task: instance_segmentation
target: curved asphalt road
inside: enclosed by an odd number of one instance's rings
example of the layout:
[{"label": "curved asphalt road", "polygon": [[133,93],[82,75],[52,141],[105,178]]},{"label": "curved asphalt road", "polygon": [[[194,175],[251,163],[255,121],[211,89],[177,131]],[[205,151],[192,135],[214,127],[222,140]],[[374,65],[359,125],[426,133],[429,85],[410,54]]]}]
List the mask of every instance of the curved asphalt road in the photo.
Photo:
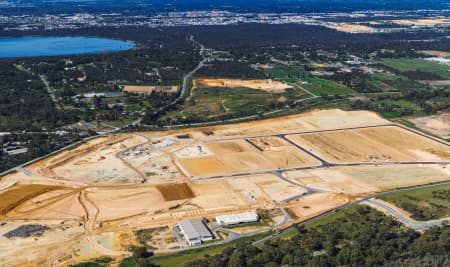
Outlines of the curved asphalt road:
[{"label": "curved asphalt road", "polygon": [[410,218],[401,213],[396,209],[392,206],[388,204],[378,200],[372,198],[367,200],[362,204],[366,203],[379,209],[386,211],[402,223],[413,229],[418,231],[425,230],[434,226],[439,226],[445,223],[450,224],[450,219],[446,218],[441,220],[423,221],[417,221]]},{"label": "curved asphalt road", "polygon": [[[445,185],[450,185],[450,181],[446,181],[446,182],[417,186],[389,191],[384,192],[375,194],[361,199],[351,203],[346,204],[340,207],[309,219],[281,231],[277,233],[254,242],[252,245],[256,246],[261,245],[267,241],[280,236],[284,234],[294,230],[297,225],[300,226],[309,224],[319,220],[328,216],[338,211],[346,209],[362,203],[368,200],[379,197],[400,192],[405,192],[420,189],[437,187]],[[439,225],[443,222],[441,222],[436,225]]]}]

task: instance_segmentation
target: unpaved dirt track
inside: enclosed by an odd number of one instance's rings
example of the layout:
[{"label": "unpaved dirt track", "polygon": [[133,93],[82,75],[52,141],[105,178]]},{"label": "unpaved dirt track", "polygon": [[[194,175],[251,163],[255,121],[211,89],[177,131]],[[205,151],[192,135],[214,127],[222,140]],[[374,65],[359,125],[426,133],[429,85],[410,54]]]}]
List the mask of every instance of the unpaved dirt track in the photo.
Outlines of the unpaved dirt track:
[{"label": "unpaved dirt track", "polygon": [[99,244],[95,238],[95,228],[97,223],[98,209],[94,203],[88,198],[86,191],[82,191],[79,196],[80,201],[85,210],[86,218],[84,224],[85,233],[86,239],[91,246],[98,252],[104,255],[114,256],[118,256],[131,255],[131,253],[126,251],[117,251],[111,250]]}]

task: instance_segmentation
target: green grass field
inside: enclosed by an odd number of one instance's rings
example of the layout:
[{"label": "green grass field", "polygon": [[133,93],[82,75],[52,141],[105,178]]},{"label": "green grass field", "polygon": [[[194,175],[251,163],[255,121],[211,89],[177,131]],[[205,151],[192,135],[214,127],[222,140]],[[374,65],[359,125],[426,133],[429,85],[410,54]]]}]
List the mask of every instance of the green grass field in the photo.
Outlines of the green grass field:
[{"label": "green grass field", "polygon": [[443,79],[450,79],[450,67],[440,64],[420,59],[400,58],[402,59],[383,59],[380,63],[386,66],[401,72],[416,71],[420,71],[430,73],[438,76]]},{"label": "green grass field", "polygon": [[376,105],[383,106],[390,106],[392,110],[386,111],[381,111],[380,113],[383,117],[388,118],[398,118],[406,115],[413,116],[421,116],[426,115],[422,108],[421,108],[419,104],[407,100],[399,99],[401,100],[387,99],[374,101],[370,104],[374,106]]},{"label": "green grass field", "polygon": [[160,265],[162,267],[175,267],[182,266],[186,262],[204,258],[207,255],[212,255],[220,253],[226,249],[231,247],[235,247],[238,242],[252,242],[263,238],[267,236],[272,234],[271,230],[270,232],[260,234],[249,237],[246,237],[221,245],[214,246],[206,248],[197,249],[189,250],[178,253],[165,256],[152,257],[150,261],[154,264]]},{"label": "green grass field", "polygon": [[187,104],[183,112],[210,116],[218,116],[230,113],[247,113],[259,108],[269,105],[276,100],[275,96],[262,90],[256,90],[244,88],[196,88],[191,99]]},{"label": "green grass field", "polygon": [[277,66],[276,68],[270,69],[264,71],[268,78],[282,80],[288,82],[295,82],[297,81],[303,76],[304,72],[303,68],[297,67],[291,67]]},{"label": "green grass field", "polygon": [[367,83],[368,86],[379,89],[382,91],[396,91],[404,89],[419,88],[423,88],[423,85],[408,78],[400,75],[389,75],[382,73],[371,74],[370,79]]},{"label": "green grass field", "polygon": [[342,95],[354,93],[356,92],[350,88],[346,86],[330,80],[327,80],[311,76],[306,76],[301,80],[307,84],[300,84],[300,86],[317,95]]},{"label": "green grass field", "polygon": [[269,93],[265,91],[246,88],[223,88],[215,87],[205,88],[201,87],[194,90],[191,97],[187,100],[181,113],[175,112],[168,116],[189,117],[196,117],[204,120],[213,119],[222,116],[241,116],[252,115],[260,112],[264,112],[276,109],[285,105],[286,101],[299,99],[307,95],[301,91],[297,91],[289,88],[285,93],[275,94]]},{"label": "green grass field", "polygon": [[300,67],[282,67],[280,66],[273,69],[268,70],[264,71],[269,78],[276,79],[289,83],[297,84],[299,86],[307,90],[316,95],[335,95],[350,94],[355,92],[346,86],[330,80],[323,79],[313,76],[306,72]]},{"label": "green grass field", "polygon": [[450,217],[450,185],[446,185],[444,186],[414,190],[415,191],[402,192],[382,197],[381,199],[391,203],[411,213],[413,218],[419,220],[429,220]]}]

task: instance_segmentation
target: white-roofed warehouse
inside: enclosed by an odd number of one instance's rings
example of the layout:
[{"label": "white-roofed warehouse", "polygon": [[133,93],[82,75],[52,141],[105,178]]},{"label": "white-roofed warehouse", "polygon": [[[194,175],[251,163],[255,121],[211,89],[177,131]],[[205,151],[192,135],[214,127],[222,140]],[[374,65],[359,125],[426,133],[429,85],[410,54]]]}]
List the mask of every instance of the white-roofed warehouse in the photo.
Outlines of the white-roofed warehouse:
[{"label": "white-roofed warehouse", "polygon": [[237,214],[233,214],[217,216],[216,219],[217,223],[222,226],[239,224],[242,223],[246,223],[257,222],[259,219],[258,213],[250,211],[252,212],[246,212]]},{"label": "white-roofed warehouse", "polygon": [[215,237],[213,235],[204,223],[199,219],[191,219],[189,220],[184,220],[177,223],[176,226],[180,231],[190,246],[198,245],[205,241],[211,240]]}]

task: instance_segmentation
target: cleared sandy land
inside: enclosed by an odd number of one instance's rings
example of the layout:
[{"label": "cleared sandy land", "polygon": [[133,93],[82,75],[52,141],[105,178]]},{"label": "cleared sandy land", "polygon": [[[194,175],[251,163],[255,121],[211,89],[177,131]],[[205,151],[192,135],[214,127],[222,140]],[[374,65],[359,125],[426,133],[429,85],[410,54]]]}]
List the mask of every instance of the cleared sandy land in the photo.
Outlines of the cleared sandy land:
[{"label": "cleared sandy land", "polygon": [[[393,160],[428,161],[450,160],[448,148],[420,136],[392,126],[382,126],[390,123],[372,112],[363,111],[321,110],[287,117],[228,125],[176,130],[110,135],[91,140],[73,149],[65,151],[25,167],[27,172],[19,170],[0,179],[0,209],[6,225],[0,225],[0,235],[32,221],[52,228],[39,237],[5,239],[0,236],[0,266],[7,265],[33,266],[68,265],[95,257],[108,256],[118,259],[126,257],[129,246],[134,244],[132,232],[139,229],[167,226],[171,229],[181,219],[205,217],[212,220],[218,215],[250,211],[288,208],[299,221],[340,206],[356,198],[387,189],[441,181],[450,179],[450,166],[442,164],[428,165],[393,165]],[[320,162],[282,138],[282,134],[287,134],[295,142],[330,161],[343,162],[370,162],[375,159],[377,164],[363,167],[322,167]],[[283,173],[286,178],[304,186],[289,183],[276,173],[295,166],[308,169]],[[165,242],[162,235],[157,243],[160,248],[174,247],[173,243]],[[308,194],[303,186],[313,187],[328,192]],[[370,129],[346,129],[344,128],[378,126]],[[392,165],[380,166],[380,162],[388,159]],[[306,133],[304,132],[331,130],[325,133]],[[26,257],[21,257],[26,249]]]},{"label": "cleared sandy land", "polygon": [[427,85],[436,86],[445,86],[450,85],[450,80],[420,80],[419,82]]},{"label": "cleared sandy land", "polygon": [[163,197],[165,201],[188,199],[195,197],[195,196],[190,187],[185,183],[181,183],[177,184],[170,184],[158,185],[155,187],[159,190]]},{"label": "cleared sandy land", "polygon": [[285,172],[284,175],[288,178],[301,184],[307,186],[317,189],[338,193],[342,193],[354,196],[365,195],[381,191],[376,185],[376,183],[371,184],[351,178],[352,177],[341,172],[336,168],[326,169],[294,171]]},{"label": "cleared sandy land", "polygon": [[24,203],[18,206],[10,212],[8,213],[7,218],[14,219],[52,220],[81,220],[85,218],[85,212],[79,200],[79,192],[74,190],[58,190],[43,194]]},{"label": "cleared sandy land", "polygon": [[298,144],[332,162],[340,163],[357,162],[375,162],[398,161],[445,161],[450,159],[450,150],[448,147],[424,138],[400,128],[392,126],[340,131],[309,134],[293,135],[288,137]]},{"label": "cleared sandy land", "polygon": [[417,185],[422,184],[427,184],[445,181],[450,179],[449,165],[439,166],[413,165],[414,166],[398,166],[356,167],[351,168],[347,167],[338,168],[337,170],[347,176],[359,181],[366,183],[371,186],[379,188],[380,191]]},{"label": "cleared sandy land", "polygon": [[450,138],[450,114],[442,114],[440,115],[430,116],[411,119],[408,121],[411,121],[417,127],[425,131],[440,137],[445,138]]},{"label": "cleared sandy land", "polygon": [[123,93],[136,94],[150,95],[154,92],[174,93],[178,93],[180,90],[180,86],[160,86],[140,85],[142,86],[134,85],[125,85],[123,89]]},{"label": "cleared sandy land", "polygon": [[342,194],[322,193],[308,195],[300,199],[296,202],[296,206],[288,208],[297,216],[296,221],[301,221],[310,218],[348,203],[351,199]]},{"label": "cleared sandy land", "polygon": [[[236,173],[250,171],[277,169],[291,167],[312,166],[320,164],[317,161],[305,153],[290,145],[285,140],[276,140],[280,146],[269,149],[258,149],[245,140],[236,140],[212,142],[205,144],[208,150],[213,155],[202,157],[184,158],[178,159],[179,164],[186,173],[186,175],[194,177],[201,176],[210,176],[214,175]],[[269,138],[274,142],[275,138]]]},{"label": "cleared sandy land", "polygon": [[56,190],[62,189],[63,187],[43,185],[38,185],[32,184],[34,185],[16,185],[4,191],[0,195],[0,218],[4,216],[16,207],[31,199],[43,194]]},{"label": "cleared sandy land", "polygon": [[232,88],[238,88],[243,87],[253,89],[262,90],[271,93],[283,93],[287,89],[293,87],[282,82],[269,79],[263,80],[252,80],[230,79],[211,79],[203,78],[201,79],[196,79],[192,82],[194,83],[193,89],[201,87],[209,87]]},{"label": "cleared sandy land", "polygon": [[103,146],[100,146],[84,154],[82,158],[75,158],[67,160],[63,164],[50,167],[57,177],[63,177],[66,179],[80,181],[87,183],[134,183],[140,180],[139,174],[130,168],[119,158],[116,155],[119,151],[145,142],[146,139],[137,135],[132,135],[116,141],[111,142]]},{"label": "cleared sandy land", "polygon": [[448,170],[448,165],[415,165],[369,166],[335,167],[324,169],[293,171],[283,173],[287,178],[313,188],[354,196],[362,196],[378,192],[422,184],[427,184],[445,181],[450,179],[450,170]]},{"label": "cleared sandy land", "polygon": [[163,196],[157,188],[153,187],[136,187],[132,188],[89,188],[87,195],[89,199],[99,210],[97,218],[98,221],[105,221],[128,217],[143,213],[152,213],[160,209],[168,208],[170,205],[165,202]]},{"label": "cleared sandy land", "polygon": [[396,24],[401,25],[414,26],[412,25],[419,26],[433,26],[443,24],[447,25],[450,24],[450,19],[448,18],[431,18],[429,19],[425,19],[405,20],[392,20],[391,22],[395,23]]},{"label": "cleared sandy land", "polygon": [[288,199],[292,197],[300,195],[305,193],[308,191],[306,189],[298,187],[288,183],[273,175],[258,175],[254,176],[245,176],[237,178],[233,178],[227,179],[234,192],[238,192],[250,200],[266,199],[271,200],[278,203]]},{"label": "cleared sandy land", "polygon": [[332,25],[327,27],[337,30],[338,31],[339,31],[351,33],[367,33],[374,32],[374,29],[370,27],[365,25],[351,24],[339,24],[337,25]]},{"label": "cleared sandy land", "polygon": [[425,54],[439,57],[450,57],[450,52],[443,51],[429,50],[421,50],[423,51],[419,51]]},{"label": "cleared sandy land", "polygon": [[[43,235],[37,237],[25,238],[18,238],[8,239],[2,235],[24,224],[24,222],[12,220],[8,221],[6,225],[0,227],[0,266],[37,266],[68,265],[62,263],[73,258],[73,251],[70,249],[75,246],[76,241],[72,241],[83,235],[84,229],[78,222],[73,222],[67,221],[61,225],[61,220],[53,221],[45,221],[44,225],[51,227],[51,230],[46,231]],[[38,221],[28,220],[25,224],[43,224],[42,221]],[[102,256],[97,254],[96,256]]]}]

